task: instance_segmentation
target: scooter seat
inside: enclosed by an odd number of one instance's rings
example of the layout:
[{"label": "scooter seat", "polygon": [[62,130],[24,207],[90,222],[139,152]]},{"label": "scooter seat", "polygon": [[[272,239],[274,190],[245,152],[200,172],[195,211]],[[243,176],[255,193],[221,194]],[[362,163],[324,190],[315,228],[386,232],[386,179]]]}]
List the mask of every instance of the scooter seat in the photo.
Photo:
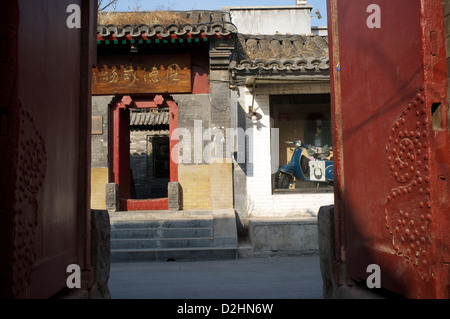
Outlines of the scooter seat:
[{"label": "scooter seat", "polygon": [[315,155],[316,159],[327,159],[330,155],[330,153],[320,153]]}]

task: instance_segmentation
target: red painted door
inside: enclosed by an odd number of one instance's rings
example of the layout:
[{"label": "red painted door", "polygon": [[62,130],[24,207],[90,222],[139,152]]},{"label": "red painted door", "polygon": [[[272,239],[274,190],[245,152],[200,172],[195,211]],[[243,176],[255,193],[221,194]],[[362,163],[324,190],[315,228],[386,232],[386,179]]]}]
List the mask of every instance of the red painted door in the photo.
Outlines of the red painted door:
[{"label": "red painted door", "polygon": [[380,265],[381,287],[409,298],[450,298],[450,239],[448,230],[450,226],[449,188],[450,164],[447,93],[447,73],[442,0],[359,0],[328,0],[330,46],[331,50],[330,59],[335,157],[336,230],[337,256],[336,278],[340,285],[364,285],[368,276],[367,267],[372,264]]},{"label": "red painted door", "polygon": [[170,164],[170,181],[174,182],[178,181],[178,139],[177,135],[178,123],[178,107],[176,103],[170,96],[153,95],[148,97],[131,98],[130,96],[125,96],[115,102],[111,109],[111,115],[112,119],[111,128],[112,133],[110,147],[110,164],[112,168],[110,178],[112,182],[118,184],[119,194],[119,210],[123,211],[144,210],[168,210],[169,206],[168,198],[144,199],[131,199],[130,183],[131,179],[130,172],[130,113],[129,108],[154,108],[159,106],[163,106],[169,108],[169,144],[170,154],[169,158]]},{"label": "red painted door", "polygon": [[[37,1],[19,0],[5,2],[0,16],[2,24],[0,31],[2,71],[6,70],[0,86],[2,125],[0,143],[2,155],[0,159],[0,227],[2,255],[0,263],[1,285],[1,296],[9,298],[49,298],[66,287],[67,269],[68,264],[78,264],[88,285],[90,269],[89,173],[90,159],[90,69],[94,61],[96,2],[92,0],[45,0]],[[82,28],[69,28],[66,22],[69,16],[67,9],[70,4],[78,5],[81,10],[79,16]]]}]

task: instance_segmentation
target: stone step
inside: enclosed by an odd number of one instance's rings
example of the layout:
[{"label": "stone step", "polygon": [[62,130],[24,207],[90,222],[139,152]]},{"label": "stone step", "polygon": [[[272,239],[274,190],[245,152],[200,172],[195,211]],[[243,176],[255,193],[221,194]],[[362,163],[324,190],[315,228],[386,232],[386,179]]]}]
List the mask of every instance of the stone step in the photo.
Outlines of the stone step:
[{"label": "stone step", "polygon": [[111,221],[111,226],[113,230],[118,229],[144,229],[173,228],[201,228],[212,227],[213,223],[213,218],[209,219],[175,219],[153,220],[121,220]]},{"label": "stone step", "polygon": [[142,228],[144,229],[136,228],[116,228],[112,230],[111,235],[111,239],[134,239],[157,238],[190,238],[209,237],[213,237],[213,232],[212,227],[200,227],[198,228]]},{"label": "stone step", "polygon": [[262,254],[271,254],[275,252],[286,255],[309,255],[318,253],[318,234],[317,217],[301,216],[296,217],[274,218],[251,218],[249,221],[249,239],[255,253]]},{"label": "stone step", "polygon": [[149,262],[156,261],[160,262],[171,261],[189,261],[224,260],[237,259],[237,248],[219,247],[214,247],[208,248],[202,247],[200,248],[177,248],[155,249],[111,249],[111,262]]},{"label": "stone step", "polygon": [[111,227],[111,262],[140,261],[158,261],[177,260],[184,261],[237,259],[237,237],[235,217],[233,210],[208,212],[184,211],[175,213],[166,211],[148,212],[130,212],[110,213]]},{"label": "stone step", "polygon": [[193,247],[198,248],[202,247],[207,248],[214,246],[214,240],[211,236],[211,238],[164,238],[132,239],[111,239],[111,249],[142,249],[165,248],[191,248]]},{"label": "stone step", "polygon": [[147,220],[152,220],[156,221],[163,220],[168,220],[201,219],[212,219],[213,215],[211,211],[202,212],[192,211],[182,211],[178,212],[166,211],[123,211],[121,212],[109,212],[111,222],[118,221],[124,221]]}]

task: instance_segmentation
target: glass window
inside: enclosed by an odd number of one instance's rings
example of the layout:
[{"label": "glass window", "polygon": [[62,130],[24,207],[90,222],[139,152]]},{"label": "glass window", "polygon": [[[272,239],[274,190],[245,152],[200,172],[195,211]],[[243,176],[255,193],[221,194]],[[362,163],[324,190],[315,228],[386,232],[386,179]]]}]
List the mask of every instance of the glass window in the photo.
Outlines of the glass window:
[{"label": "glass window", "polygon": [[278,149],[272,149],[272,152],[278,152],[279,164],[279,169],[272,177],[272,185],[275,193],[308,192],[325,192],[333,190],[333,157],[331,127],[331,110],[329,94],[305,94],[305,95],[271,96],[270,105],[272,127],[278,129],[279,140]]}]

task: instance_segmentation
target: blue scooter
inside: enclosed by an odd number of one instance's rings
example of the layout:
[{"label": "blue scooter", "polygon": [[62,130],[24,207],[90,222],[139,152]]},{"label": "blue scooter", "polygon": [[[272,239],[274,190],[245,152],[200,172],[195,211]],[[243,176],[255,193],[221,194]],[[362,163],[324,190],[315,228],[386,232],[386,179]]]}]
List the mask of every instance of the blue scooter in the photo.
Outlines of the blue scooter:
[{"label": "blue scooter", "polygon": [[284,189],[288,189],[290,185],[295,179],[315,183],[318,188],[322,184],[326,184],[333,187],[334,177],[334,173],[331,148],[326,147],[323,152],[318,152],[316,148],[312,146],[307,146],[299,140],[295,142],[285,142],[285,143],[294,145],[295,149],[291,158],[291,159],[287,165],[281,166],[276,176],[278,188]]}]

